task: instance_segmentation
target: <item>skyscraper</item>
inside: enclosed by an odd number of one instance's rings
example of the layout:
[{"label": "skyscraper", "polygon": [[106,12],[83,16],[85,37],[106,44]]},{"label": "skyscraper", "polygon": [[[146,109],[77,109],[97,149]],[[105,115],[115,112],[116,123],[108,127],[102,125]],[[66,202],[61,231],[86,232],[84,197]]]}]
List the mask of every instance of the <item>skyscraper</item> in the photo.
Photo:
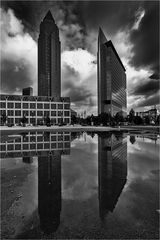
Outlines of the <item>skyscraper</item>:
[{"label": "skyscraper", "polygon": [[60,97],[61,95],[61,77],[60,52],[61,46],[59,38],[59,30],[56,24],[50,11],[48,11],[48,12],[44,18],[40,25],[40,32],[38,42],[38,96],[45,96]]},{"label": "skyscraper", "polygon": [[111,41],[107,41],[107,40],[103,32],[100,27],[99,31],[98,40],[98,52],[97,57],[98,63],[97,61],[98,73],[98,114],[105,112],[110,113],[113,117],[118,112],[124,114],[122,115],[126,115],[126,78],[125,69],[113,45]]}]

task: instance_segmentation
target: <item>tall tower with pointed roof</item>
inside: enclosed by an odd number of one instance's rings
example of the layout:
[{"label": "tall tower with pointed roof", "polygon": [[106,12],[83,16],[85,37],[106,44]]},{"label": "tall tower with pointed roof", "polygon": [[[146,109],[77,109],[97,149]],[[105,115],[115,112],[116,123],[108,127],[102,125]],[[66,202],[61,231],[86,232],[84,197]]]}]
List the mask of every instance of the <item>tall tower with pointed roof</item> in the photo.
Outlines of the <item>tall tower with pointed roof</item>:
[{"label": "tall tower with pointed roof", "polygon": [[124,115],[122,116],[126,116],[126,104],[127,106],[126,97],[126,78],[125,69],[118,54],[111,41],[110,40],[108,41],[105,36],[101,28],[99,28],[98,41],[97,63],[97,67],[98,91],[98,114],[105,113],[111,114],[111,116],[115,116],[118,113]]},{"label": "tall tower with pointed roof", "polygon": [[45,96],[60,97],[61,95],[61,60],[60,56],[61,52],[61,44],[59,38],[59,30],[56,24],[50,11],[48,11],[48,12],[44,18],[40,25],[40,32],[38,40],[38,96]]}]

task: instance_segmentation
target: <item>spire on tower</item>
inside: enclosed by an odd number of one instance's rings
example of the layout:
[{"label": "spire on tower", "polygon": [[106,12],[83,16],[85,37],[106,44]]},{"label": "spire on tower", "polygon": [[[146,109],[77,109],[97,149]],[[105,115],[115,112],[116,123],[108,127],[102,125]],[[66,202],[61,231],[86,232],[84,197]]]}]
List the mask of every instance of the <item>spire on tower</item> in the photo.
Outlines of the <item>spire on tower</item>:
[{"label": "spire on tower", "polygon": [[43,20],[43,21],[47,21],[45,20],[49,21],[53,21],[54,23],[54,19],[50,10],[49,10]]},{"label": "spire on tower", "polygon": [[99,32],[98,36],[99,40],[99,43],[102,44],[107,42],[107,39],[104,34],[100,26],[99,28]]}]

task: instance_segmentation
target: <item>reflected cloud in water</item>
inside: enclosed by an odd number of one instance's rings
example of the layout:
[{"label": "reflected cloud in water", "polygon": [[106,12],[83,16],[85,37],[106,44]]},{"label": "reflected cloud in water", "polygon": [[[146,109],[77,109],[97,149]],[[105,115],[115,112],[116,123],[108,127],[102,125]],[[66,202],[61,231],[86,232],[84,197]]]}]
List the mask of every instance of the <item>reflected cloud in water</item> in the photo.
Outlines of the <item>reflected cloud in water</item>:
[{"label": "reflected cloud in water", "polygon": [[[30,186],[33,179],[32,174],[28,175],[27,189],[25,184],[24,197],[25,209],[30,208],[33,201],[29,198],[34,198],[34,189],[37,199],[37,203],[40,228],[45,234],[56,233],[66,228],[73,228],[75,233],[80,226],[87,230],[91,226],[96,226],[99,230],[100,226],[98,222],[102,222],[106,233],[118,222],[120,227],[126,224],[132,229],[134,225],[138,228],[144,226],[143,218],[151,216],[156,217],[153,213],[153,204],[157,206],[157,194],[158,190],[157,186],[158,170],[158,149],[159,139],[148,138],[138,137],[133,134],[129,136],[124,134],[100,133],[96,134],[90,133],[75,133],[63,132],[59,133],[41,132],[29,132],[16,137],[10,141],[5,141],[1,143],[1,157],[5,158],[4,169],[14,169],[15,165],[29,167],[35,167],[37,173],[34,177],[34,188]],[[149,203],[145,201],[148,198],[153,199]],[[35,211],[35,199],[34,201],[34,209]],[[84,222],[88,220],[88,225]],[[31,194],[28,192],[32,189]]]}]

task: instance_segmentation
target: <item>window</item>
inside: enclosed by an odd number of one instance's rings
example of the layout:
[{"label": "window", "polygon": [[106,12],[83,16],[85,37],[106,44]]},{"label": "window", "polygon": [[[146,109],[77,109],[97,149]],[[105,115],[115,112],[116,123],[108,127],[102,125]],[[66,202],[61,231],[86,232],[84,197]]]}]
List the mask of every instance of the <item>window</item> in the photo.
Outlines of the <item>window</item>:
[{"label": "window", "polygon": [[16,140],[15,138],[15,142],[21,142],[21,138],[17,138]]},{"label": "window", "polygon": [[44,111],[44,116],[49,116],[49,111]]},{"label": "window", "polygon": [[23,116],[28,116],[28,111],[23,111]]},{"label": "window", "polygon": [[8,102],[7,105],[8,108],[13,108],[14,106],[13,102]]},{"label": "window", "polygon": [[43,112],[41,111],[37,111],[37,116],[43,116]]},{"label": "window", "polygon": [[15,150],[21,150],[21,145],[20,144],[16,144],[15,146]]},{"label": "window", "polygon": [[12,145],[8,145],[8,150],[13,150],[13,145],[11,144]]},{"label": "window", "polygon": [[14,123],[14,119],[12,118],[11,118],[7,120],[10,122],[8,123],[13,124]]},{"label": "window", "polygon": [[20,110],[21,106],[21,103],[15,103],[15,108],[19,108]]},{"label": "window", "polygon": [[63,143],[58,143],[58,148],[63,148]]},{"label": "window", "polygon": [[6,103],[4,102],[0,102],[0,108],[6,108]]},{"label": "window", "polygon": [[30,149],[35,149],[36,148],[36,144],[30,144]]},{"label": "window", "polygon": [[6,150],[6,146],[4,145],[0,145],[0,151],[5,151]]},{"label": "window", "polygon": [[54,136],[51,136],[51,141],[56,141],[56,135],[52,135]]},{"label": "window", "polygon": [[46,104],[44,104],[44,109],[49,109],[49,104],[44,103]]},{"label": "window", "polygon": [[58,109],[63,109],[63,104],[58,104]]},{"label": "window", "polygon": [[48,143],[44,143],[44,149],[49,149],[50,148],[50,144]]},{"label": "window", "polygon": [[51,143],[51,148],[54,149],[56,148],[56,143]]},{"label": "window", "polygon": [[43,149],[43,144],[37,144],[37,149]]},{"label": "window", "polygon": [[37,136],[37,142],[43,142],[43,136]]},{"label": "window", "polygon": [[23,142],[29,142],[29,137],[27,136],[23,136]]},{"label": "window", "polygon": [[36,106],[36,104],[34,103],[30,103],[30,108],[35,108]]},{"label": "window", "polygon": [[53,109],[56,109],[56,104],[51,104],[51,108]]},{"label": "window", "polygon": [[18,124],[22,121],[21,120],[20,118],[15,118],[15,123]]},{"label": "window", "polygon": [[65,137],[64,135],[64,139],[65,141],[69,141],[70,140],[70,136],[66,135]]},{"label": "window", "polygon": [[26,150],[28,149],[28,144],[23,144],[23,149]]},{"label": "window", "polygon": [[35,111],[30,111],[30,116],[33,117],[37,114],[36,113]]},{"label": "window", "polygon": [[38,109],[43,109],[43,104],[42,103],[38,103],[37,106]]},{"label": "window", "polygon": [[58,141],[63,141],[63,135],[59,135],[61,136],[58,136]]},{"label": "window", "polygon": [[65,148],[70,148],[70,142],[65,142]]},{"label": "window", "polygon": [[8,110],[8,116],[13,116],[14,112],[13,114],[13,110]]},{"label": "window", "polygon": [[64,104],[64,109],[70,109],[70,105],[68,104]]},{"label": "window", "polygon": [[64,114],[64,116],[69,116],[69,111],[65,111]]},{"label": "window", "polygon": [[23,108],[28,108],[28,103],[23,103]]},{"label": "window", "polygon": [[56,111],[51,111],[51,116],[56,116]]},{"label": "window", "polygon": [[69,122],[69,118],[65,118],[64,120],[67,125]]},{"label": "window", "polygon": [[63,111],[58,111],[58,116],[63,116]]},{"label": "window", "polygon": [[21,111],[20,110],[16,110],[15,112],[15,116],[21,116]]}]

